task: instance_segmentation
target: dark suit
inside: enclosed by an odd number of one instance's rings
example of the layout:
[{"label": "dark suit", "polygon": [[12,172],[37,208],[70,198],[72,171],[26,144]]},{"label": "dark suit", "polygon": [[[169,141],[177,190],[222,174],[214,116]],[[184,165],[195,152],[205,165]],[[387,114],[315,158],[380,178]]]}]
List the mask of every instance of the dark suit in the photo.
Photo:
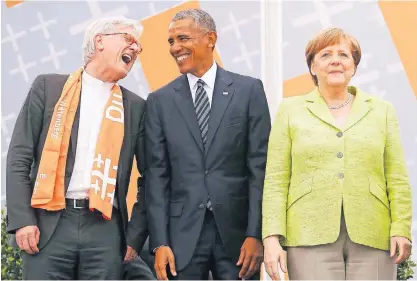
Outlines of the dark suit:
[{"label": "dark suit", "polygon": [[146,158],[148,167],[146,175],[146,204],[148,216],[150,236],[150,250],[163,245],[171,246],[176,259],[176,268],[179,272],[188,265],[200,243],[199,238],[205,223],[206,211],[206,203],[209,197],[213,207],[213,214],[218,232],[227,254],[233,263],[237,262],[241,247],[246,237],[255,237],[261,239],[261,206],[267,147],[270,129],[270,116],[262,82],[256,79],[228,72],[218,66],[211,107],[207,140],[205,150],[204,148],[187,77],[183,75],[149,96],[147,101],[145,126],[146,130]]},{"label": "dark suit", "polygon": [[[49,74],[38,76],[34,81],[16,122],[8,153],[7,160],[6,186],[7,190],[7,215],[8,219],[7,228],[8,233],[15,233],[19,228],[30,225],[38,225],[40,232],[40,240],[38,247],[41,252],[53,235],[61,216],[64,211],[48,211],[41,209],[33,209],[30,204],[33,188],[39,166],[41,156],[54,108],[60,96],[68,75]],[[145,101],[133,93],[121,87],[123,93],[124,117],[125,132],[120,157],[116,183],[118,210],[114,216],[120,215],[120,222],[121,236],[123,240],[121,248],[123,258],[127,243],[139,252],[148,235],[147,223],[144,205],[144,195],[139,196],[138,201],[133,207],[131,221],[128,226],[128,213],[126,199],[134,155],[136,155],[138,169],[143,174],[145,168],[143,115],[145,108]],[[74,166],[80,113],[80,104],[73,124],[66,165],[65,190],[67,190]],[[139,178],[138,183],[140,189],[143,185],[143,180]]]}]

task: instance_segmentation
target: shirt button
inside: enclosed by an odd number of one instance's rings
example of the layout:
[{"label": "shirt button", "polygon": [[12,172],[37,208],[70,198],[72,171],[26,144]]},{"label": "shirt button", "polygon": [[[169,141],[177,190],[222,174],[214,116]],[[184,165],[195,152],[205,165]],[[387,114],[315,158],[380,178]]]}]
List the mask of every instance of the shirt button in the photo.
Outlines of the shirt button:
[{"label": "shirt button", "polygon": [[339,179],[343,179],[344,178],[344,174],[342,173],[338,173],[338,177]]},{"label": "shirt button", "polygon": [[201,209],[205,208],[205,206],[202,202],[199,206],[200,210]]},{"label": "shirt button", "polygon": [[343,133],[342,132],[338,132],[337,135],[337,137],[341,138],[343,135]]},{"label": "shirt button", "polygon": [[342,158],[343,157],[343,153],[342,152],[338,152],[337,155],[338,158]]}]

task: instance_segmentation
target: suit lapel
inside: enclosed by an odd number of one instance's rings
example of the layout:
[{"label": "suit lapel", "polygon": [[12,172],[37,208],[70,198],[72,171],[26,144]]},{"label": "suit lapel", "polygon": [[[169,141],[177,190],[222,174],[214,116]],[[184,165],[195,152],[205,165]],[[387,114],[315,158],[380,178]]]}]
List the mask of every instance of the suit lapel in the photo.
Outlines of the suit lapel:
[{"label": "suit lapel", "polygon": [[335,128],[339,129],[337,125],[335,124],[335,120],[333,116],[331,114],[326,103],[325,102],[321,97],[319,93],[317,88],[311,92],[307,95],[306,94],[307,107],[311,113],[324,122]]},{"label": "suit lapel", "polygon": [[[356,92],[355,98],[353,102],[352,108],[347,120],[344,126],[344,130],[342,131],[346,131],[357,123],[364,117],[365,117],[370,110],[371,108],[371,102],[370,104],[371,97],[363,92],[356,88],[351,87],[351,89],[355,92]],[[353,93],[351,90],[349,91]]]},{"label": "suit lapel", "polygon": [[[124,130],[123,143],[121,149],[120,154],[117,171],[117,180],[116,178],[118,192],[119,196],[123,196],[127,192],[123,189],[128,186],[118,184],[121,182],[122,174],[124,171],[123,165],[129,157],[123,155],[127,155],[125,152],[130,149],[130,141],[131,143],[130,136],[132,132],[132,127],[131,129],[132,124],[131,120],[132,116],[131,111],[131,104],[130,100],[126,98],[126,94],[125,89],[121,87],[123,101],[124,113]],[[124,198],[120,197],[118,198]]]},{"label": "suit lapel", "polygon": [[174,100],[179,110],[189,129],[201,151],[204,152],[204,149],[200,129],[198,125],[195,109],[187,77],[186,75],[182,75],[178,81],[178,82],[174,87],[175,91],[176,91]]},{"label": "suit lapel", "polygon": [[81,98],[80,101],[78,104],[78,105],[72,128],[70,140],[71,146],[72,155],[75,159],[76,154],[76,150],[78,137],[79,124],[80,120],[80,110]]},{"label": "suit lapel", "polygon": [[234,93],[234,89],[231,86],[233,82],[228,73],[222,68],[218,67],[217,70],[215,84],[214,88],[211,108],[210,113],[210,117],[209,121],[207,138],[205,155],[209,149],[212,142],[228,105],[232,98]]},{"label": "suit lapel", "polygon": [[[363,118],[368,113],[371,108],[371,106],[369,102],[371,98],[366,94],[362,92],[357,88],[349,86],[349,93],[355,94],[355,98],[353,102],[352,108],[343,127],[343,131],[346,131],[353,126]],[[335,119],[331,114],[324,100],[321,98],[317,88],[306,96],[307,106],[311,113],[324,122],[330,125],[339,130],[342,130],[335,123]]]},{"label": "suit lapel", "polygon": [[[66,166],[67,165],[69,166],[65,169],[72,172],[74,167],[75,161],[77,144],[80,119],[80,115],[81,97],[77,107],[77,108],[74,120],[71,131],[70,141],[70,145],[68,150]],[[65,179],[65,193],[67,192],[69,185],[70,180]]]}]

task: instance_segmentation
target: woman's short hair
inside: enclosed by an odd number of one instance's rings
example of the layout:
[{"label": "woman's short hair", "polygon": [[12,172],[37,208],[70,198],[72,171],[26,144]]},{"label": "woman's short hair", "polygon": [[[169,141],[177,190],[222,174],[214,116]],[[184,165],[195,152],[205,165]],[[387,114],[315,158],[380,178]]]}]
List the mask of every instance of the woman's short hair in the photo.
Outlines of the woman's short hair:
[{"label": "woman's short hair", "polygon": [[308,42],[305,52],[305,55],[310,74],[316,86],[318,86],[318,81],[316,76],[311,73],[311,65],[315,55],[323,49],[329,46],[341,43],[341,41],[346,40],[351,45],[351,51],[356,69],[361,59],[361,49],[359,44],[357,40],[352,36],[344,31],[340,28],[328,28],[320,32]]}]

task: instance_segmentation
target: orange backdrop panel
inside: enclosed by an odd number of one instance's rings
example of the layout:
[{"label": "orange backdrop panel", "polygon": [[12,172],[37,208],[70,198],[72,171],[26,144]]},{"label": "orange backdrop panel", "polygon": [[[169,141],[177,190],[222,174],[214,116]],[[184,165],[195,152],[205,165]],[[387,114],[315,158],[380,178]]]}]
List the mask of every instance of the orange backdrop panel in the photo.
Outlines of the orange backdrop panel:
[{"label": "orange backdrop panel", "polygon": [[6,0],[5,3],[6,3],[6,7],[9,8],[14,6],[24,1],[22,0]]},{"label": "orange backdrop panel", "polygon": [[311,77],[309,73],[308,73],[290,79],[283,82],[283,98],[288,97],[301,95],[309,93],[315,86]]},{"label": "orange backdrop panel", "polygon": [[[140,23],[145,27],[140,39],[144,49],[139,58],[151,92],[160,88],[176,78],[180,75],[178,68],[174,60],[169,53],[169,45],[167,41],[168,37],[168,28],[169,24],[178,11],[194,8],[200,8],[199,1],[191,1],[189,2],[182,3],[167,10],[144,20]],[[220,66],[222,66],[220,58],[216,50],[215,51],[215,59]]]},{"label": "orange backdrop panel", "polygon": [[380,1],[379,5],[384,17],[392,38],[396,47],[407,76],[415,95],[417,96],[417,1]]}]

